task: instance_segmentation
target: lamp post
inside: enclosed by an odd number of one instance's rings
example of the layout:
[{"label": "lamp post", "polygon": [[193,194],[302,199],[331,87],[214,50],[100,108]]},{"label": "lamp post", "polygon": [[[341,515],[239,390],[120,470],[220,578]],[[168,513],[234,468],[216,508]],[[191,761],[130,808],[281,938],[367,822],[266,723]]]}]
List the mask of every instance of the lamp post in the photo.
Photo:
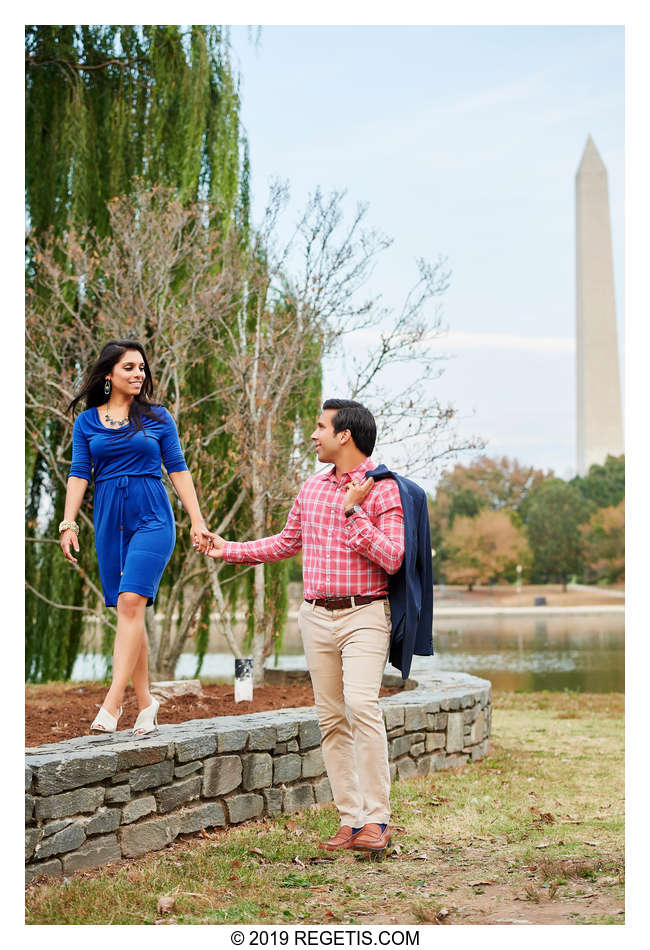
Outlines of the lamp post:
[{"label": "lamp post", "polygon": [[521,594],[521,585],[522,565],[518,563],[516,567],[517,575],[517,579],[516,592]]}]

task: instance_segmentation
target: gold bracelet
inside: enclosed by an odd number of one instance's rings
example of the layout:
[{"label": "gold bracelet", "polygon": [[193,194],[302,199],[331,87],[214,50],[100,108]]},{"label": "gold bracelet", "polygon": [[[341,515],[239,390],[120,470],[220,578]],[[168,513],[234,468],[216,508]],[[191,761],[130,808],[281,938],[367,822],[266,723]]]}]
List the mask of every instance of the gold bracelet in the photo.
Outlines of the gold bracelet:
[{"label": "gold bracelet", "polygon": [[78,534],[79,534],[79,526],[76,521],[72,520],[64,520],[60,522],[58,529],[59,534],[67,530],[71,530]]}]

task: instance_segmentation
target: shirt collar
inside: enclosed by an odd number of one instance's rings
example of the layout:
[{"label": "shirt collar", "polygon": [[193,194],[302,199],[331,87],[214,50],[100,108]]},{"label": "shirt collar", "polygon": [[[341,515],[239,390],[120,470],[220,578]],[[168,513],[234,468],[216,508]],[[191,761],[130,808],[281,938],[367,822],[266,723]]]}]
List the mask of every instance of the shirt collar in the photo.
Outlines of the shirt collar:
[{"label": "shirt collar", "polygon": [[[345,483],[361,476],[365,475],[366,472],[372,470],[375,466],[370,457],[365,457],[352,471],[342,474],[341,483]],[[336,475],[336,466],[334,466],[322,475],[323,480],[329,480],[337,482]]]}]

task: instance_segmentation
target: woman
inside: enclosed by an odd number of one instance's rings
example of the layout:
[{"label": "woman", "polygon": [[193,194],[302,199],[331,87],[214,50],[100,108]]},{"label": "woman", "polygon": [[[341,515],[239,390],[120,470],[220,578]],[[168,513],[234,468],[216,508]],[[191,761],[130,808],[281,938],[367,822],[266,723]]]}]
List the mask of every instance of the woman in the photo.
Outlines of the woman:
[{"label": "woman", "polygon": [[203,552],[207,546],[201,535],[205,528],[191,475],[187,469],[172,416],[161,406],[152,404],[153,380],[142,344],[133,340],[107,342],[77,396],[68,404],[69,412],[85,397],[86,409],[74,421],[72,463],[67,485],[64,519],[59,526],[61,548],[67,560],[78,563],[70,550],[79,551],[77,515],[94,468],[95,489],[94,506],[95,541],[101,580],[106,606],[117,606],[117,630],[115,639],[112,684],[91,727],[92,732],[115,732],[122,711],[121,704],[127,683],[131,677],[140,709],[132,732],[140,736],[156,729],[159,704],[149,693],[145,608],[154,602],[160,581],[175,544],[175,525],[172,509],[161,479],[161,459],[190,520],[193,546]]}]

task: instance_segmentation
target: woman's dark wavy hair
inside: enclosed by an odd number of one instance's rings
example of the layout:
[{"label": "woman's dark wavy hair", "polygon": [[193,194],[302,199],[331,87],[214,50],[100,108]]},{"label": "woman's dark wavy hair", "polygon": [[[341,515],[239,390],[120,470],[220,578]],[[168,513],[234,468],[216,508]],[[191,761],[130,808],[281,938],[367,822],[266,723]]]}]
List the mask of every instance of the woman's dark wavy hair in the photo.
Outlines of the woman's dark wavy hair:
[{"label": "woman's dark wavy hair", "polygon": [[97,407],[106,402],[106,395],[104,391],[105,378],[126,351],[135,350],[139,352],[144,364],[145,380],[139,394],[134,397],[129,410],[129,425],[124,431],[132,435],[139,430],[144,431],[142,419],[146,417],[162,422],[160,416],[155,413],[153,400],[154,386],[151,372],[143,345],[134,340],[110,340],[103,348],[97,360],[88,373],[77,396],[68,404],[67,411],[74,413],[78,403],[85,398],[85,409]]}]

